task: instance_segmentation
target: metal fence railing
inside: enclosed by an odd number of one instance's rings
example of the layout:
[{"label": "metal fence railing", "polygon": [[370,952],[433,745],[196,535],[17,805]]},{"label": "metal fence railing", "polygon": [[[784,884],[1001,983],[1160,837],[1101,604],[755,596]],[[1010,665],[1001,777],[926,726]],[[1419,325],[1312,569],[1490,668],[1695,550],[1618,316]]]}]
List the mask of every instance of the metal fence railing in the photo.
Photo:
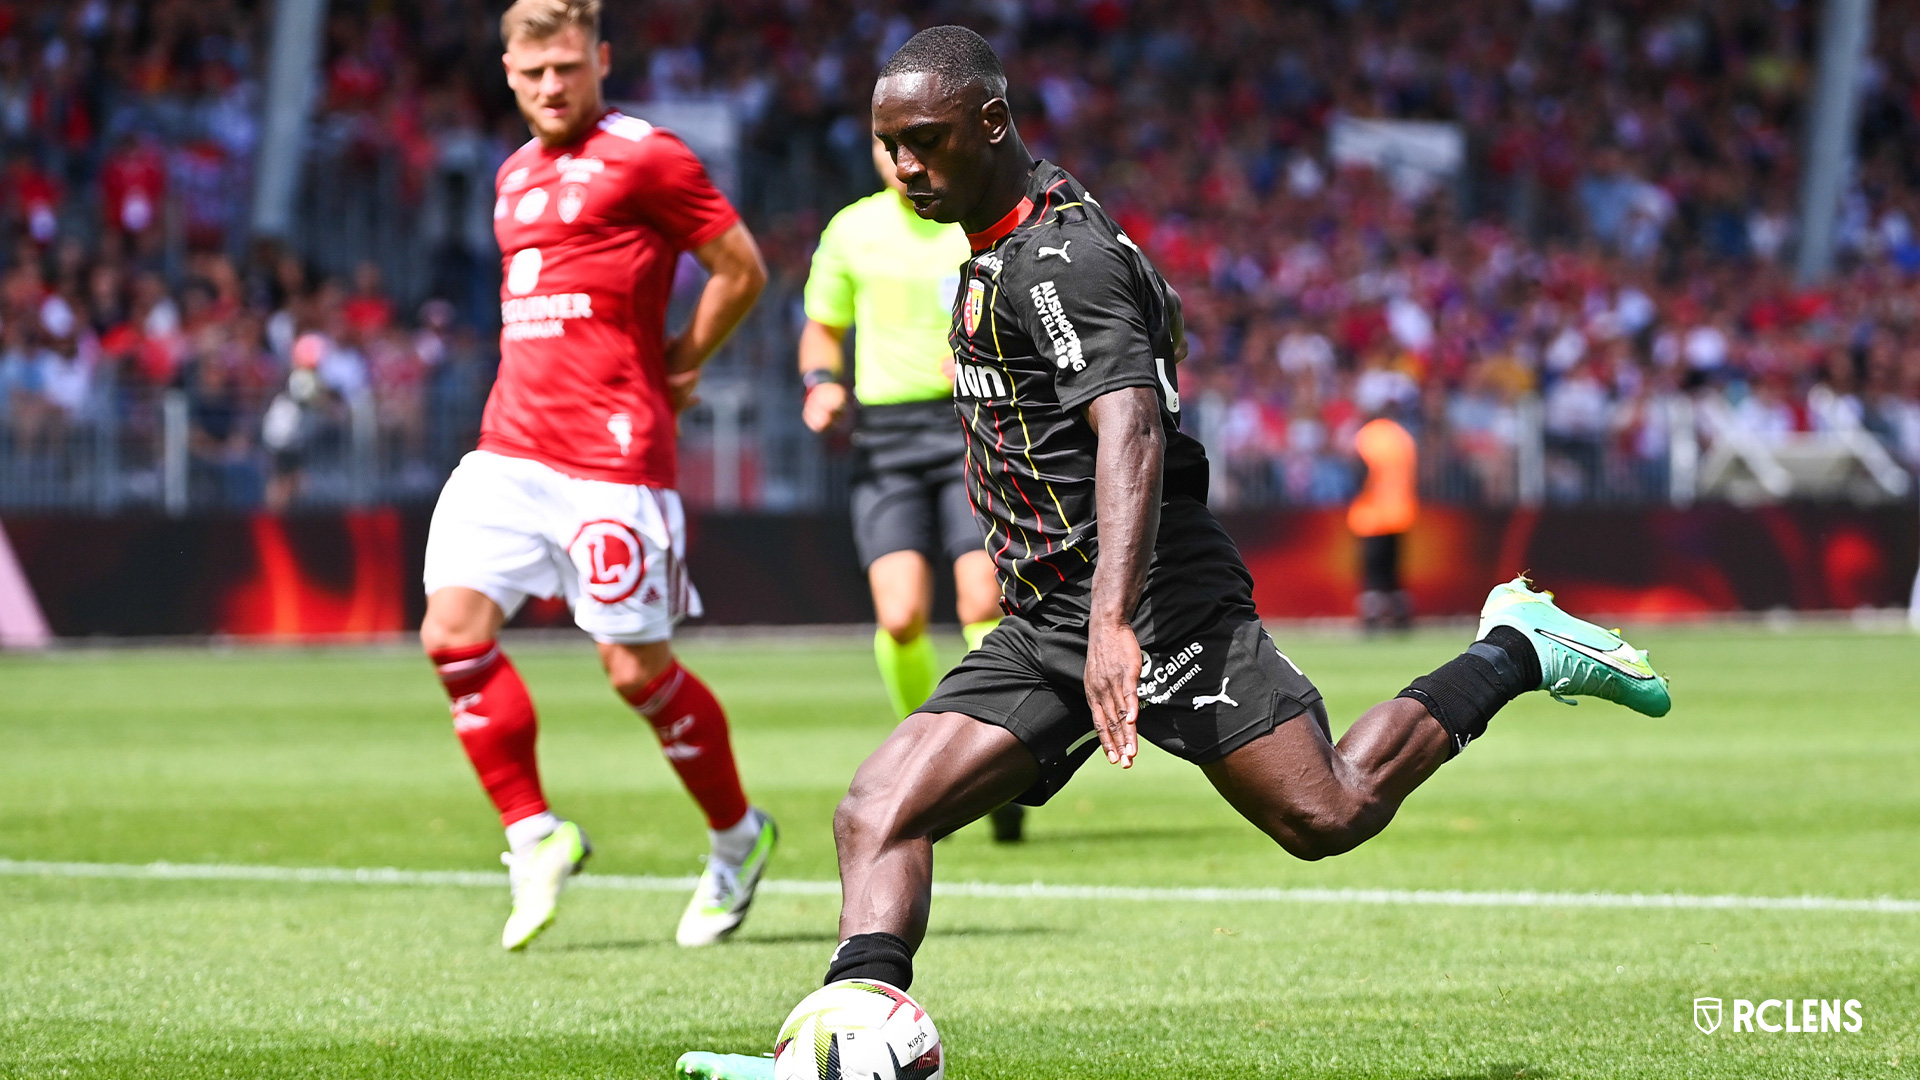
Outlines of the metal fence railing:
[{"label": "metal fence railing", "polygon": [[[287,379],[208,378],[190,363],[178,387],[125,386],[107,365],[97,366],[84,388],[51,398],[0,382],[0,510],[99,514],[279,510],[376,504],[429,505],[460,456],[475,444],[495,362],[490,349],[464,348],[399,385],[347,380],[340,391],[321,387],[290,404]],[[1433,502],[1486,506],[1687,504],[1703,499],[1749,502],[1808,497],[1868,502],[1908,496],[1911,474],[1831,395],[1817,389],[1810,399],[1817,430],[1780,437],[1750,433],[1718,396],[1671,394],[1639,404],[1630,424],[1599,432],[1553,431],[1539,399],[1468,403],[1410,422],[1420,443],[1420,493]],[[796,295],[772,289],[707,368],[699,403],[680,419],[681,490],[690,507],[723,511],[804,512],[844,506],[851,467],[844,439],[816,437],[799,422],[801,390],[791,357],[799,323]],[[1353,420],[1279,417],[1263,428],[1260,411],[1208,389],[1190,396],[1183,422],[1207,447],[1213,466],[1213,500],[1221,509],[1340,505],[1353,496],[1361,475],[1345,444]],[[698,274],[684,279],[669,320],[677,323],[698,293]]]}]

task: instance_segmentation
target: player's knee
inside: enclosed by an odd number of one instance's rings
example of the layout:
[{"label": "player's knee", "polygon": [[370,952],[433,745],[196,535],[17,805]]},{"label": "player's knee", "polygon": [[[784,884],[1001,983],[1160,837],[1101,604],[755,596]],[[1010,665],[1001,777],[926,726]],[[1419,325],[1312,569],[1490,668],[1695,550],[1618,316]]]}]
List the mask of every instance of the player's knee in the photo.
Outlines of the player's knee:
[{"label": "player's knee", "polygon": [[904,645],[913,642],[925,633],[927,622],[926,614],[910,606],[902,605],[898,607],[880,607],[876,611],[880,625],[896,643]]},{"label": "player's knee", "polygon": [[896,819],[889,801],[879,792],[863,791],[858,780],[836,807],[833,826],[837,849],[844,855],[883,844],[890,831],[889,823]]},{"label": "player's knee", "polygon": [[487,643],[497,636],[503,617],[491,599],[473,591],[459,588],[438,590],[430,596],[420,630],[422,648],[429,654],[443,650],[464,648]]},{"label": "player's knee", "polygon": [[664,642],[657,645],[641,646],[601,645],[602,662],[610,685],[617,694],[626,699],[635,699],[645,691],[671,667],[674,659],[670,648]]},{"label": "player's knee", "polygon": [[430,655],[438,652],[480,644],[487,640],[489,636],[483,628],[477,631],[442,618],[436,618],[430,613],[422,622],[419,636],[423,651]]},{"label": "player's knee", "polygon": [[613,671],[608,671],[608,681],[611,688],[623,699],[636,699],[648,688],[652,680],[642,676],[637,666],[625,669],[617,673]]},{"label": "player's knee", "polygon": [[863,766],[855,775],[846,794],[837,806],[834,819],[834,830],[837,846],[843,853],[881,846],[902,837],[905,793],[903,785],[875,774],[879,771]]},{"label": "player's knee", "polygon": [[1364,815],[1364,808],[1342,802],[1334,805],[1310,807],[1290,807],[1276,814],[1272,820],[1260,823],[1263,830],[1287,853],[1304,861],[1317,861],[1350,851],[1368,835],[1358,827]]},{"label": "player's knee", "polygon": [[976,596],[961,595],[956,605],[956,615],[963,626],[997,618],[1002,614],[998,601],[998,592]]}]

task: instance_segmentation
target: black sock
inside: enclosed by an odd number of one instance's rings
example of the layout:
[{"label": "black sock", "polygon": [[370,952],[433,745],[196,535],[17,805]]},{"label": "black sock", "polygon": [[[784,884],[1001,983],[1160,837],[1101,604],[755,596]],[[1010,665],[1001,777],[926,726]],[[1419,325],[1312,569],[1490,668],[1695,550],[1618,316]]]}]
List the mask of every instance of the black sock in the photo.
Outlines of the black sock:
[{"label": "black sock", "polygon": [[1451,736],[1456,754],[1485,732],[1493,714],[1518,695],[1539,687],[1542,676],[1537,656],[1524,635],[1510,627],[1502,626],[1493,628],[1485,638],[1470,645],[1464,653],[1427,675],[1416,678],[1397,696],[1419,701]]},{"label": "black sock", "polygon": [[831,960],[823,985],[846,979],[860,978],[884,982],[902,991],[908,990],[913,978],[912,951],[905,940],[888,933],[855,934],[840,943]]},{"label": "black sock", "polygon": [[[1503,679],[1518,678],[1518,685],[1513,696],[1539,688],[1543,678],[1537,652],[1524,634],[1511,626],[1495,626],[1476,646],[1493,646],[1503,653],[1514,669],[1511,673],[1503,672]],[[1471,645],[1469,651],[1475,651]]]}]

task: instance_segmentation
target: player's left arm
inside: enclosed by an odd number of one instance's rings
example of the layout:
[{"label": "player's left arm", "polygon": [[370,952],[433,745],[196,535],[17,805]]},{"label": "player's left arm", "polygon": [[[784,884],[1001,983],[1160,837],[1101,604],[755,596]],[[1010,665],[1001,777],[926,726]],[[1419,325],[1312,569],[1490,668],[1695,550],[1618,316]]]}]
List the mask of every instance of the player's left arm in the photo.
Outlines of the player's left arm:
[{"label": "player's left arm", "polygon": [[1089,404],[1085,414],[1098,439],[1094,481],[1100,544],[1091,587],[1091,609],[1084,685],[1101,743],[1110,762],[1129,769],[1137,753],[1138,685],[1142,664],[1141,652],[1130,622],[1142,595],[1158,529],[1165,438],[1156,391],[1146,387],[1130,387],[1101,395]]},{"label": "player's left arm", "polygon": [[715,352],[751,309],[767,282],[767,270],[756,242],[743,222],[737,221],[719,235],[691,252],[710,275],[687,326],[667,342],[666,359],[670,384],[678,391],[684,384],[689,394],[700,366]]},{"label": "player's left arm", "polygon": [[628,182],[623,201],[634,220],[658,231],[675,247],[690,251],[711,276],[686,327],[666,341],[665,358],[670,393],[676,413],[691,404],[699,367],[716,351],[749,311],[767,282],[767,271],[757,244],[727,199],[716,189],[697,156],[673,134],[656,129],[639,140],[623,170]]}]

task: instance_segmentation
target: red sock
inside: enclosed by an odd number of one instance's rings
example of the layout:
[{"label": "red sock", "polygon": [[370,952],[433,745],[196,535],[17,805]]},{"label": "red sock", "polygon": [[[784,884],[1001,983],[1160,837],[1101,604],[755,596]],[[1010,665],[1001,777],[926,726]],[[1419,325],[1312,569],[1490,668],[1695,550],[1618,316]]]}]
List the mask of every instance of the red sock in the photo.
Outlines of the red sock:
[{"label": "red sock", "polygon": [[485,644],[433,651],[429,654],[450,697],[455,729],[482,783],[500,813],[503,826],[549,809],[540,786],[535,751],[537,720],[529,694],[513,666],[494,641]]},{"label": "red sock", "polygon": [[749,808],[738,777],[724,711],[704,682],[677,662],[627,701],[649,721],[661,741],[663,753],[706,815],[710,828],[718,831],[740,823]]}]

